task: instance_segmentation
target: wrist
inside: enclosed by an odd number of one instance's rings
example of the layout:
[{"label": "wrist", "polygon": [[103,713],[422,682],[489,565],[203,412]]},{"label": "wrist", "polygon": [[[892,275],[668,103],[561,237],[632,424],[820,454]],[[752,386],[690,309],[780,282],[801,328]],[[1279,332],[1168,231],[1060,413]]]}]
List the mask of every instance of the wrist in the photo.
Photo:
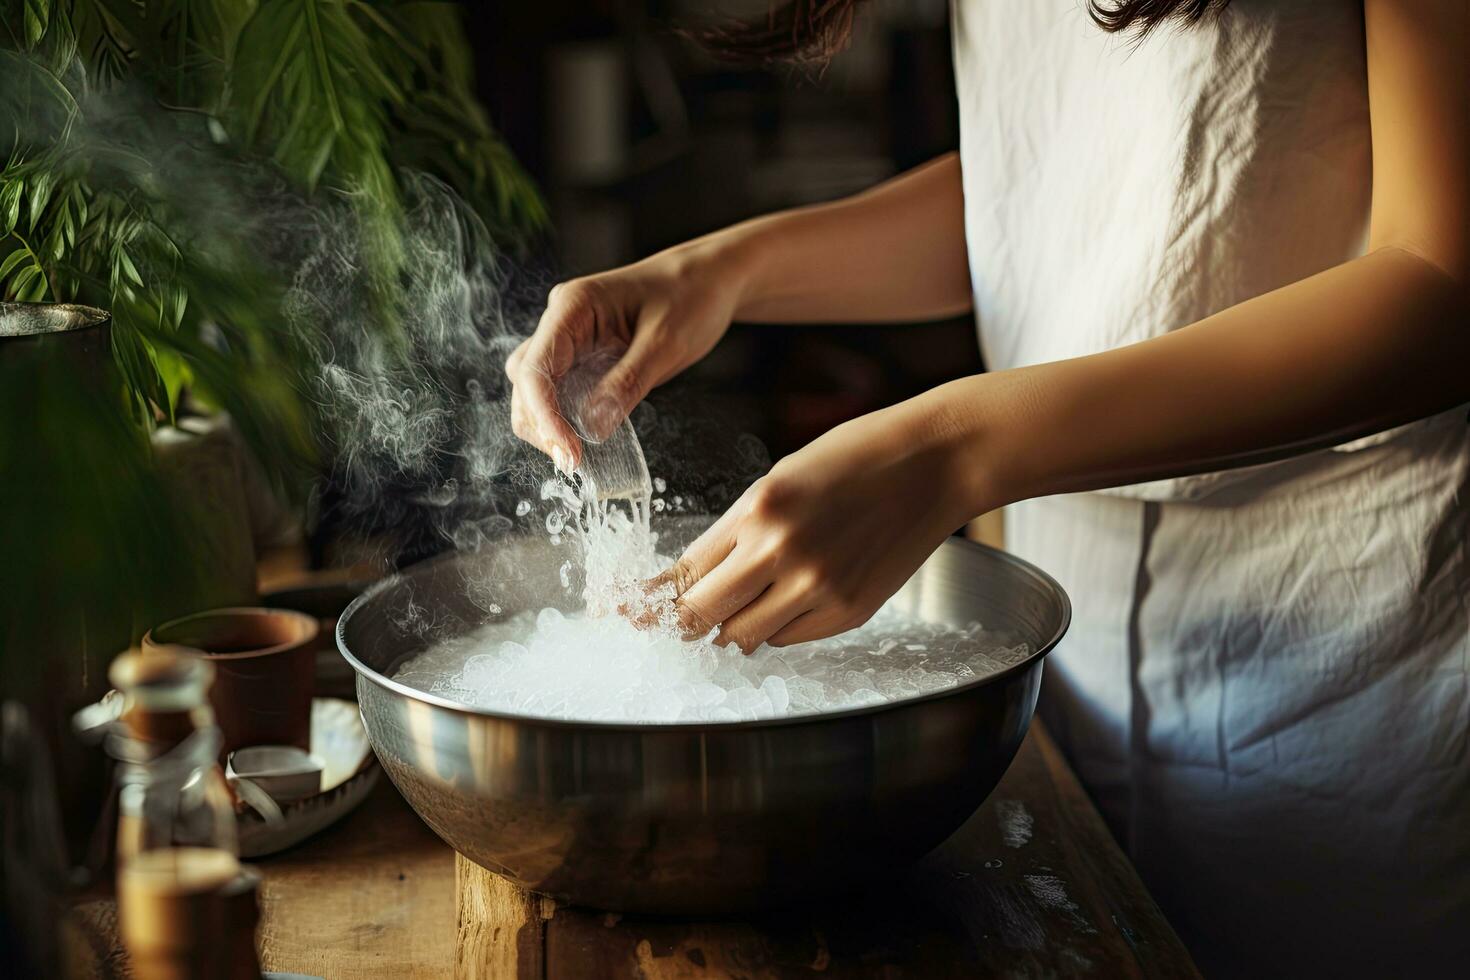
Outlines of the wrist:
[{"label": "wrist", "polygon": [[759,271],[761,246],[751,240],[743,225],[735,225],[671,247],[654,258],[672,264],[672,272],[678,279],[699,281],[726,297],[738,319],[741,306],[747,300]]},{"label": "wrist", "polygon": [[956,526],[1027,496],[1017,482],[1018,470],[1010,464],[1014,454],[1003,446],[1008,427],[996,423],[1005,417],[994,396],[994,376],[976,375],[942,385],[903,404],[911,409],[911,438],[933,462],[938,490]]},{"label": "wrist", "polygon": [[781,237],[777,226],[781,216],[773,215],[752,219],[720,230],[689,243],[700,264],[718,278],[721,286],[733,299],[734,319],[742,319],[744,314],[772,296],[774,289],[772,270],[779,267]]}]

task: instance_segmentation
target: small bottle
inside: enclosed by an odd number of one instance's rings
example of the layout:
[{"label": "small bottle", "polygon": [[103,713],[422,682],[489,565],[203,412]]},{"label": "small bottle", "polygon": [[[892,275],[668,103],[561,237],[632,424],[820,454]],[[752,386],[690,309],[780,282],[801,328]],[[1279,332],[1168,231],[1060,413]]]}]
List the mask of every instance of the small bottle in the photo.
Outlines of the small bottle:
[{"label": "small bottle", "polygon": [[234,802],[217,758],[223,741],[206,695],[214,673],[211,664],[197,657],[169,651],[129,652],[115,659],[108,676],[125,699],[119,722],[107,739],[108,752],[118,761],[119,805],[118,867],[145,850],[172,847],[212,848],[238,854]]},{"label": "small bottle", "polygon": [[126,653],[115,660],[108,675],[125,700],[118,721],[106,739],[109,753],[118,761],[118,891],[120,932],[132,960],[133,975],[144,980],[260,977],[254,942],[257,875],[239,866],[234,803],[218,759],[223,740],[207,698],[214,668],[203,659],[165,649]]}]

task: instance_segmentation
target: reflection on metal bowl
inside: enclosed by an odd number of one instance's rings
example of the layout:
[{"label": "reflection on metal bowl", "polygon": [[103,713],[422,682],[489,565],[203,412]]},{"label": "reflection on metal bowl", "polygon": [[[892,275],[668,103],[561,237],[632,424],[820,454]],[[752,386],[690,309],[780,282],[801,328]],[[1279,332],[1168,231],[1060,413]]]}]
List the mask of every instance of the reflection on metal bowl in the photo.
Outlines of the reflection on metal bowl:
[{"label": "reflection on metal bowl", "polygon": [[[497,616],[553,603],[545,597],[563,595],[557,572],[564,555],[539,538],[507,538],[489,550],[428,561],[380,584],[353,603],[338,623],[338,647],[357,672],[358,699],[371,743],[388,774],[420,817],[455,849],[484,867],[564,902],[622,911],[690,915],[728,914],[809,899],[901,868],[940,843],[966,820],[999,781],[1026,732],[1035,704],[1044,658],[1067,629],[1071,609],[1063,590],[1047,574],[1013,557],[960,538],[947,540],[899,593],[898,602],[915,617],[962,626],[975,620],[1029,643],[1034,654],[1001,673],[921,698],[830,714],[765,721],[678,725],[579,723],[513,716],[469,708],[397,683],[389,677],[405,659],[437,640],[458,634]],[[701,525],[684,520],[660,529],[666,543],[690,539]]]}]

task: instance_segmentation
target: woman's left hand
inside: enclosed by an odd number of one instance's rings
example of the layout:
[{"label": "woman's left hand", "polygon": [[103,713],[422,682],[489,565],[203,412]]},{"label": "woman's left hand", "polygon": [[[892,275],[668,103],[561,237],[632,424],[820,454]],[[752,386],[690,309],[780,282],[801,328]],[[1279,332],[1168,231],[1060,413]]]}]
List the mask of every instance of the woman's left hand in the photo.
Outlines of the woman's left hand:
[{"label": "woman's left hand", "polygon": [[977,461],[961,459],[965,448],[957,430],[936,407],[938,391],[843,424],[778,463],[690,547],[661,580],[673,582],[680,621],[687,635],[700,635],[719,625],[718,643],[734,642],[748,654],[764,642],[780,646],[826,637],[863,624],[949,535],[971,517],[966,473]]}]

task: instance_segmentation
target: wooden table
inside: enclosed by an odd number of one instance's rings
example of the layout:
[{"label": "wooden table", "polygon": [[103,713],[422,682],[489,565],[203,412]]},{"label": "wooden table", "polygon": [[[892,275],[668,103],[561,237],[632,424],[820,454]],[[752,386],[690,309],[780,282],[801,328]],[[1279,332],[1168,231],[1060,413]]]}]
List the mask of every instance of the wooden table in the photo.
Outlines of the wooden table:
[{"label": "wooden table", "polygon": [[[362,807],[336,826],[290,850],[255,862],[264,875],[260,938],[264,968],[342,980],[362,978],[552,978],[556,980],[827,977],[938,978],[954,976],[1053,977],[1193,977],[1199,974],[1041,725],[1036,724],[992,797],[960,831],[904,879],[799,917],[767,922],[693,922],[637,918],[567,907],[533,896],[457,856],[421,823],[385,778]],[[111,901],[98,899],[82,908],[93,948],[110,951],[108,973],[127,973],[111,932]]]}]

